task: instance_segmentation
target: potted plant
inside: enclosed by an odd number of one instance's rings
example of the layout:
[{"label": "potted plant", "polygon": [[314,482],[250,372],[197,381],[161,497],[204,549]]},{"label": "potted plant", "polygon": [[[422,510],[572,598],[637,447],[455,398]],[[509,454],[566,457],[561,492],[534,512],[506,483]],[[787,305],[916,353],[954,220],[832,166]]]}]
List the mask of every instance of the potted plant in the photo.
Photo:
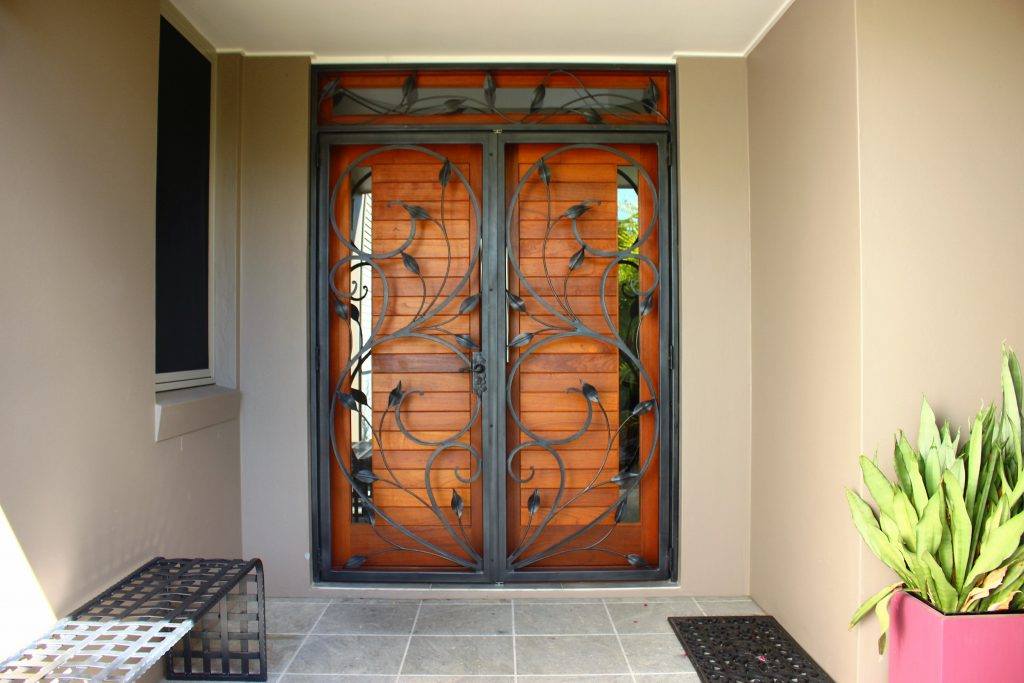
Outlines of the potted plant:
[{"label": "potted plant", "polygon": [[861,455],[860,463],[866,487],[874,501],[874,509],[853,490],[845,491],[855,525],[871,551],[895,573],[898,579],[864,602],[851,618],[851,628],[874,609],[880,625],[879,651],[884,653],[888,634],[890,680],[896,683],[911,681],[985,681],[989,683],[1024,680],[1024,599],[1024,460],[1021,448],[1022,399],[1024,395],[1020,365],[1014,352],[1004,346],[1002,362],[1002,408],[983,407],[973,419],[968,440],[961,445],[959,430],[954,436],[947,422],[940,427],[927,401],[923,402],[916,450],[901,431],[895,436],[895,481],[891,481],[871,460]]}]

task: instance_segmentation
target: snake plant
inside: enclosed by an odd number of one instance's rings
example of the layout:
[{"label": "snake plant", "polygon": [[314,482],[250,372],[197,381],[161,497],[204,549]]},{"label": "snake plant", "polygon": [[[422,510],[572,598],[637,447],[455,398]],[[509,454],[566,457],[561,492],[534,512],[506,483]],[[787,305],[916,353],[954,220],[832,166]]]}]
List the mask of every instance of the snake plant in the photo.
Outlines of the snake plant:
[{"label": "snake plant", "polygon": [[860,462],[864,482],[874,501],[874,509],[853,490],[845,491],[855,526],[870,549],[899,579],[865,601],[851,617],[851,628],[874,609],[880,625],[879,652],[884,652],[890,599],[898,589],[917,596],[943,613],[980,613],[1024,608],[1024,464],[1021,441],[1022,403],[1024,396],[1020,365],[1013,351],[1004,346],[1002,357],[1002,407],[984,406],[974,417],[967,442],[960,444],[960,432],[953,434],[947,422],[940,427],[928,402],[923,401],[916,449],[901,431],[896,434],[894,454],[896,481],[891,481],[873,461],[861,455]]}]

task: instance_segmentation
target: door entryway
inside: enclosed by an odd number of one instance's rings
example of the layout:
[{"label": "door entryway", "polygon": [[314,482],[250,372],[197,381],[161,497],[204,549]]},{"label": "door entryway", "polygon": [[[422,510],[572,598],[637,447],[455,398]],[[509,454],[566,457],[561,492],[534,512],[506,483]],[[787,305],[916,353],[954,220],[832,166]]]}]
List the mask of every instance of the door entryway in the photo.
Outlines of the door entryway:
[{"label": "door entryway", "polygon": [[671,381],[674,367],[670,198],[670,146],[667,131],[601,130],[368,130],[357,128],[317,133],[313,293],[316,422],[319,568],[322,579],[479,582],[667,578],[672,569],[673,473],[667,447],[674,439]]}]

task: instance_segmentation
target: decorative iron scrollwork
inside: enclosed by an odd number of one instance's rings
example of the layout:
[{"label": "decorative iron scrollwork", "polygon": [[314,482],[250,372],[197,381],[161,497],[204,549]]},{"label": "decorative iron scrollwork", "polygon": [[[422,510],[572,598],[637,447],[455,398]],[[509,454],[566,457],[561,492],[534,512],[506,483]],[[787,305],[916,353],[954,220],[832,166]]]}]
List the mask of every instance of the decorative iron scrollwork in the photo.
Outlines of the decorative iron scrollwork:
[{"label": "decorative iron scrollwork", "polygon": [[[480,226],[481,210],[479,201],[464,173],[443,155],[419,145],[389,145],[361,154],[339,175],[330,193],[330,231],[348,253],[330,265],[329,282],[335,316],[351,329],[351,352],[335,381],[330,402],[331,426],[350,418],[359,425],[359,433],[367,437],[340,444],[336,426],[329,428],[331,456],[350,486],[363,516],[386,548],[348,557],[344,569],[358,569],[375,555],[395,551],[418,553],[440,558],[467,570],[480,571],[483,559],[470,540],[463,522],[464,501],[454,488],[450,496],[434,489],[431,475],[437,458],[449,450],[466,450],[470,460],[470,471],[453,470],[458,481],[468,485],[481,477],[481,455],[472,443],[462,440],[481,416],[481,395],[476,393],[468,422],[444,439],[428,439],[407,427],[402,408],[411,397],[425,395],[422,389],[399,382],[389,391],[387,402],[375,426],[369,396],[353,384],[375,350],[400,339],[414,339],[438,345],[457,358],[467,372],[476,374],[478,342],[469,334],[457,333],[448,326],[459,317],[472,313],[479,305],[479,294],[464,295],[479,262],[479,242],[472,243],[465,273],[452,273],[453,253],[445,218],[450,184],[459,183],[467,193],[475,225]],[[353,172],[375,155],[402,150],[418,153],[437,163],[441,207],[436,217],[419,205],[396,200],[408,215],[409,231],[397,247],[376,252],[357,236],[358,221],[351,221],[347,232],[340,227],[337,218],[340,193]],[[380,287],[380,310],[387,313],[392,290],[382,263],[396,262],[419,281],[421,293],[417,309],[409,322],[391,333],[382,333],[387,314],[378,315],[365,330],[366,317],[359,307],[370,305],[368,286],[353,278],[350,286],[338,286],[339,276],[351,277],[367,269]],[[372,490],[386,487],[401,491],[433,514],[453,542],[455,549],[446,549],[418,534],[373,501]],[[389,453],[381,438],[384,422],[391,415],[399,431],[408,441],[430,448],[423,474],[425,497],[399,479],[389,463]],[[408,251],[423,231],[432,230],[447,246],[447,264],[436,292],[429,292],[418,260]],[[400,535],[396,538],[380,529],[378,518]],[[458,297],[462,297],[455,314],[442,314]],[[450,280],[456,281],[449,294],[443,294]],[[374,454],[382,469],[371,468]],[[454,514],[455,524],[450,521],[445,508]]]},{"label": "decorative iron scrollwork", "polygon": [[[659,409],[655,382],[639,356],[637,337],[625,338],[614,323],[605,296],[608,280],[622,264],[649,271],[648,284],[638,291],[638,313],[641,318],[653,310],[660,281],[659,265],[639,250],[653,234],[657,219],[656,212],[640,227],[633,243],[611,250],[598,248],[585,240],[577,221],[594,208],[595,202],[584,199],[556,215],[553,208],[551,159],[574,150],[598,150],[616,156],[631,168],[657,207],[657,186],[642,165],[630,156],[608,145],[576,144],[560,147],[539,158],[519,180],[510,197],[506,229],[508,257],[520,292],[509,290],[506,294],[508,309],[532,319],[539,329],[520,333],[507,342],[510,349],[516,352],[507,372],[507,411],[524,438],[506,453],[506,475],[527,490],[536,473],[532,465],[527,473],[517,472],[516,459],[527,449],[543,452],[552,459],[559,473],[559,484],[552,500],[542,502],[540,488],[534,489],[527,501],[528,522],[518,547],[511,549],[505,561],[508,569],[519,570],[555,556],[590,551],[606,553],[635,568],[649,568],[640,552],[624,553],[602,545],[624,520],[629,494],[639,487],[658,450],[656,428],[645,454],[639,454],[638,462],[627,463],[614,472],[607,471],[607,462],[618,437],[634,423],[649,416],[657,425]],[[522,419],[514,400],[514,384],[524,361],[548,345],[573,338],[596,341],[616,349],[621,359],[633,366],[648,398],[636,403],[624,418],[609,416],[597,387],[581,378],[579,385],[564,387],[567,393],[578,395],[586,414],[577,431],[560,438],[546,438]],[[512,236],[517,204],[527,182],[539,179],[546,193],[546,226],[542,246],[543,280],[546,287],[543,296],[523,273]],[[576,441],[590,430],[595,418],[603,425],[606,440],[602,464],[587,484],[572,495],[567,495],[567,467],[559,448]],[[600,279],[600,311],[607,330],[593,329],[573,310],[569,294],[569,280],[588,258],[605,262]],[[557,516],[592,490],[609,487],[619,490],[615,501],[575,531],[544,546],[543,534]],[[559,280],[550,273],[548,247],[555,226],[568,224],[579,248],[569,257],[566,274]],[[542,503],[548,512],[539,514]]]},{"label": "decorative iron scrollwork", "polygon": [[[578,75],[563,69],[556,69],[547,73],[533,89],[528,103],[524,101],[513,105],[498,101],[512,88],[498,88],[493,72],[483,72],[478,89],[456,89],[449,91],[434,88],[422,93],[416,73],[408,75],[392,100],[370,96],[367,90],[342,86],[339,78],[332,78],[321,87],[319,102],[330,100],[334,115],[361,115],[360,124],[371,124],[387,117],[400,116],[450,116],[462,114],[487,114],[507,123],[543,124],[558,116],[570,115],[579,117],[588,124],[602,124],[610,117],[618,121],[653,121],[663,124],[669,123],[666,117],[659,109],[660,91],[653,77],[642,90],[628,91],[588,87]],[[553,88],[550,82],[556,77],[566,77],[571,83],[571,87]]]}]

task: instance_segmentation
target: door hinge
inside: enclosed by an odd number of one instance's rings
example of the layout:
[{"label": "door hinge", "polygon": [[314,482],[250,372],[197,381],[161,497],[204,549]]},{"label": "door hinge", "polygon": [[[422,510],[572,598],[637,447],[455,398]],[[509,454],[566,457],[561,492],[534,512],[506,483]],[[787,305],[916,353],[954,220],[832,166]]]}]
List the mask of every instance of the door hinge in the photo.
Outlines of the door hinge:
[{"label": "door hinge", "polygon": [[669,344],[669,352],[668,365],[670,370],[674,370],[676,366],[676,348],[674,344]]}]

